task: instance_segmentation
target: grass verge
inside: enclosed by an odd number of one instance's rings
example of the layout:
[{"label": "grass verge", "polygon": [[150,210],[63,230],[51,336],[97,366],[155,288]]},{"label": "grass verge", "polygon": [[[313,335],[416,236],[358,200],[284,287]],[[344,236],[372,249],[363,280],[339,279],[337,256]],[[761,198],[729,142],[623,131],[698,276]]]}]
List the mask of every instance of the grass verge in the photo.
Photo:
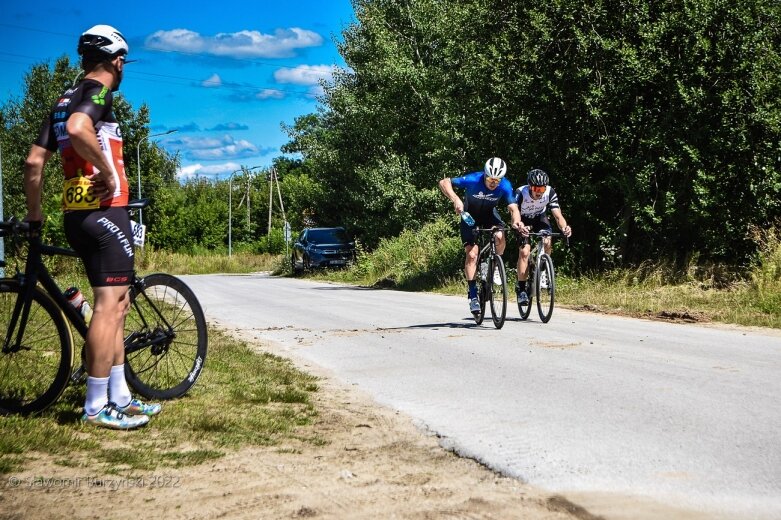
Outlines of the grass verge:
[{"label": "grass verge", "polygon": [[[586,310],[647,318],[694,322],[712,321],[739,325],[781,328],[781,230],[771,229],[752,233],[759,252],[756,263],[743,273],[731,273],[723,266],[713,266],[707,269],[694,265],[682,272],[662,263],[613,270],[601,273],[572,277],[561,271],[557,272],[556,305]],[[466,296],[466,285],[462,275],[464,252],[451,220],[440,219],[415,232],[406,231],[396,238],[383,241],[374,252],[360,255],[357,264],[346,270],[322,270],[310,272],[304,276],[367,286],[415,291],[425,291]],[[514,259],[518,255],[508,250],[505,259],[513,259],[507,267],[508,281],[512,284],[516,277]],[[513,239],[508,247],[518,247]]]},{"label": "grass verge", "polygon": [[256,353],[248,345],[210,328],[210,348],[201,378],[184,398],[164,403],[163,412],[142,429],[130,432],[114,431],[81,425],[80,418],[85,386],[71,386],[54,406],[40,415],[27,417],[0,417],[0,475],[22,469],[35,452],[50,454],[58,464],[71,467],[92,466],[96,464],[109,473],[193,465],[223,456],[227,451],[249,446],[276,446],[288,439],[317,443],[324,442],[304,428],[317,414],[309,396],[318,389],[317,379],[298,370],[288,360],[265,353]]}]

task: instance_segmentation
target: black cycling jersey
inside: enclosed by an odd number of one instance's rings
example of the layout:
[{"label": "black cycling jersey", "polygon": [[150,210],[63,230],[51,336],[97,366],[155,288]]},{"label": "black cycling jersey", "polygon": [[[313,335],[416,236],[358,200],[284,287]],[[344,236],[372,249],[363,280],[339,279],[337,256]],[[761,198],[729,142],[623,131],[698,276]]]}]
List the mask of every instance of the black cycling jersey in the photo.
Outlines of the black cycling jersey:
[{"label": "black cycling jersey", "polygon": [[[121,132],[112,110],[113,99],[110,89],[98,81],[91,79],[85,79],[73,87],[66,90],[55,103],[48,118],[43,123],[35,144],[53,152],[59,149],[61,155],[64,174],[63,208],[67,211],[72,210],[88,210],[110,206],[126,206],[129,198],[128,183],[124,169]],[[91,182],[83,177],[96,173],[94,166],[76,153],[66,129],[67,121],[71,115],[78,112],[86,114],[91,118],[97,134],[98,142],[107,162],[112,168],[116,189],[111,199],[99,200],[92,195]]]}]

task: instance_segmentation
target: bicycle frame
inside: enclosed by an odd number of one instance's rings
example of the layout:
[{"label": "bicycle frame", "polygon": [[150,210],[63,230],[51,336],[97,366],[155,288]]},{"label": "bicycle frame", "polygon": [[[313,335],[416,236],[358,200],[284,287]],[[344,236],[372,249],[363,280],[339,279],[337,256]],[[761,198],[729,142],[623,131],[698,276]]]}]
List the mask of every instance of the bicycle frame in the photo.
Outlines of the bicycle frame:
[{"label": "bicycle frame", "polygon": [[496,233],[504,230],[494,227],[490,228],[475,228],[474,231],[479,237],[482,233],[491,232],[491,236],[487,239],[487,243],[480,247],[478,254],[478,260],[483,257],[486,253],[486,251],[490,251],[490,255],[496,254]]}]

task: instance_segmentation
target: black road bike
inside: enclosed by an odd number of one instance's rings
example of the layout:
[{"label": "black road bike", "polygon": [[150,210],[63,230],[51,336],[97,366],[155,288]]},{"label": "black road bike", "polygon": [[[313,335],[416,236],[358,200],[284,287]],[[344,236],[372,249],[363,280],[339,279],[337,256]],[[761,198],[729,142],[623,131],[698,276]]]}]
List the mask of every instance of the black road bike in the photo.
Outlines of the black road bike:
[{"label": "black road bike", "polygon": [[486,302],[490,301],[491,314],[494,325],[497,329],[501,329],[505,323],[508,295],[505,266],[502,257],[496,252],[496,233],[504,230],[493,226],[492,228],[475,228],[474,232],[478,239],[479,252],[477,267],[477,295],[481,311],[473,313],[476,324],[480,325],[483,321],[485,314]]},{"label": "black road bike", "polygon": [[[78,256],[72,250],[43,244],[37,231],[28,223],[12,219],[0,223],[0,236],[27,241],[27,256],[24,271],[17,269],[14,277],[0,278],[0,414],[25,414],[41,412],[56,401],[70,382],[80,382],[85,376],[83,341],[80,367],[73,368],[74,348],[73,329],[84,339],[89,328],[80,312],[70,304],[44,264],[42,257],[48,255]],[[182,396],[194,385],[204,366],[208,342],[206,322],[202,309],[194,293],[183,281],[169,274],[157,273],[142,277],[134,276],[129,291],[131,305],[125,325],[126,378],[131,388],[148,399],[170,399]],[[133,201],[128,207],[132,210],[146,207],[147,200]]]},{"label": "black road bike", "polygon": [[527,303],[522,304],[518,300],[518,307],[522,319],[526,320],[530,314],[533,300],[536,300],[538,312],[542,322],[547,324],[553,313],[555,297],[555,272],[552,258],[545,251],[543,237],[558,237],[563,235],[545,230],[539,232],[530,232],[529,235],[532,247],[527,270],[529,274],[527,278],[530,282],[531,289]]}]

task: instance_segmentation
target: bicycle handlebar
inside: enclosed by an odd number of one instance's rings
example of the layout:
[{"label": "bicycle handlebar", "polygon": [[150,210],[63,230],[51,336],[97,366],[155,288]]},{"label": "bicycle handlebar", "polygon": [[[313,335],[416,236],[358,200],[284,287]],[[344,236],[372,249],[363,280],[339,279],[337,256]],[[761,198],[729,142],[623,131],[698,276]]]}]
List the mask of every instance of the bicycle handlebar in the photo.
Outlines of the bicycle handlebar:
[{"label": "bicycle handlebar", "polygon": [[0,221],[0,236],[5,236],[17,234],[27,234],[39,230],[41,226],[41,222],[33,222],[21,221],[12,216],[8,221]]},{"label": "bicycle handlebar", "polygon": [[[543,230],[536,232],[529,232],[527,236],[534,236],[543,238],[548,237],[557,237],[566,236],[562,233]],[[514,230],[519,237],[524,237],[519,230],[515,229]],[[571,237],[566,237],[566,243],[569,247],[569,238]]]},{"label": "bicycle handlebar", "polygon": [[496,227],[498,226],[494,226],[490,228],[481,228],[477,227],[473,228],[473,232],[476,233],[493,233],[500,232],[504,231],[504,228]]}]

